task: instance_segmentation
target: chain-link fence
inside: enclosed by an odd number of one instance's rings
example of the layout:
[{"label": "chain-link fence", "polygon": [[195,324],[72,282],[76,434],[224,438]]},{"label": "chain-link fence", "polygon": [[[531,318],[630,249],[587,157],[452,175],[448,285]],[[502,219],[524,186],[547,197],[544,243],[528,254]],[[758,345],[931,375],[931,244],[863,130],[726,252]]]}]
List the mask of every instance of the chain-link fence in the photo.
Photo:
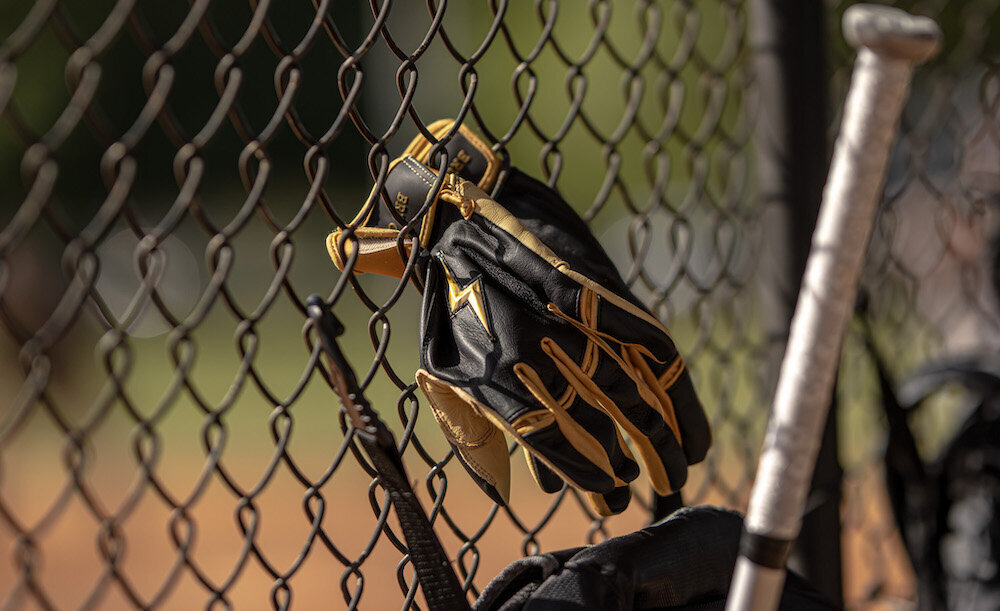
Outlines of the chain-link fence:
[{"label": "chain-link fence", "polygon": [[[0,16],[0,513],[0,600],[10,608],[340,607],[393,608],[422,602],[397,524],[371,468],[351,438],[306,332],[305,295],[321,293],[348,327],[343,344],[374,407],[394,430],[413,481],[467,589],[474,595],[505,565],[522,554],[574,546],[633,530],[651,519],[649,485],[638,483],[628,512],[599,519],[573,489],[546,496],[516,459],[509,508],[490,503],[455,462],[413,381],[419,294],[408,282],[335,271],[322,246],[327,233],[351,219],[411,137],[442,116],[461,119],[513,164],[552,185],[583,214],[635,291],[671,328],[714,426],[715,446],[685,486],[685,502],[745,507],[783,338],[768,321],[783,298],[769,279],[787,251],[771,248],[780,229],[760,198],[754,133],[761,108],[748,39],[749,8],[742,2],[377,2],[192,0],[188,3],[12,1]],[[873,249],[868,277],[874,325],[900,373],[944,351],[996,346],[998,319],[989,281],[1000,163],[1000,81],[996,1],[908,6],[941,20],[949,45],[945,56],[917,76]],[[846,602],[853,607],[914,597],[912,579],[882,492],[879,451],[883,432],[869,364],[852,336],[841,376],[841,456],[846,469],[842,510]],[[847,86],[849,53],[835,42],[833,107]],[[943,408],[925,426],[928,434],[957,419]],[[839,6],[827,8],[830,39],[837,42]],[[927,434],[928,451],[944,437]]]}]

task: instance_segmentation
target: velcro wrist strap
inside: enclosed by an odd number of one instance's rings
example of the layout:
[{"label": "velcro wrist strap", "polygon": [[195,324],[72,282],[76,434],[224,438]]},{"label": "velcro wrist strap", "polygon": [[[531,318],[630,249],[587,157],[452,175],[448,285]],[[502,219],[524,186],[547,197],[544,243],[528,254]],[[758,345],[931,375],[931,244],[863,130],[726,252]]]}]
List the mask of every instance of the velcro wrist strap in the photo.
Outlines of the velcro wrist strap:
[{"label": "velcro wrist strap", "polygon": [[[456,133],[445,143],[443,148],[449,159],[447,170],[456,173],[462,178],[474,183],[487,193],[495,186],[500,164],[499,158],[484,141],[465,125],[460,125]],[[404,152],[404,155],[411,155],[419,161],[435,169],[439,167],[439,163],[429,158],[433,145],[421,135],[417,135]],[[454,128],[455,122],[450,119],[443,119],[428,125],[428,131],[438,140],[445,138]]]},{"label": "velcro wrist strap", "polygon": [[[409,156],[403,156],[394,162],[387,175],[381,200],[364,225],[398,230],[411,221],[423,205],[437,177],[427,168]],[[424,218],[422,225],[428,225],[433,221],[434,203]]]},{"label": "velcro wrist strap", "polygon": [[[438,200],[433,201],[419,220],[419,225],[400,242],[396,239],[403,227],[411,223],[423,207],[437,179],[436,168],[441,164],[432,164],[429,158],[434,145],[421,134],[412,140],[402,155],[390,163],[382,190],[374,188],[367,201],[373,201],[369,211],[360,213],[350,224],[356,228],[348,234],[345,230],[336,230],[327,237],[327,248],[337,269],[344,269],[356,249],[357,259],[351,270],[357,273],[370,272],[397,277],[403,274],[407,257],[415,245],[426,248],[436,239],[435,228],[440,230],[459,218],[460,214],[449,205],[439,211]],[[438,150],[449,157],[448,171],[472,182],[488,193],[495,186],[500,166],[499,158],[484,141],[464,125],[455,126],[453,119],[443,119],[428,125],[428,131],[438,141],[446,140]]]},{"label": "velcro wrist strap", "polygon": [[[327,247],[333,261],[338,269],[343,269],[357,244],[358,258],[353,269],[356,273],[371,272],[400,278],[405,268],[405,259],[400,256],[397,240],[400,229],[410,222],[423,206],[436,178],[435,174],[408,155],[393,161],[387,174],[383,192],[379,195],[373,192],[372,196],[377,198],[371,212],[353,233],[353,239],[342,239],[344,232],[340,230],[332,232],[327,240]],[[425,246],[433,227],[437,203],[435,200],[426,212],[417,231],[419,243]],[[413,244],[413,238],[403,240],[408,254]]]}]

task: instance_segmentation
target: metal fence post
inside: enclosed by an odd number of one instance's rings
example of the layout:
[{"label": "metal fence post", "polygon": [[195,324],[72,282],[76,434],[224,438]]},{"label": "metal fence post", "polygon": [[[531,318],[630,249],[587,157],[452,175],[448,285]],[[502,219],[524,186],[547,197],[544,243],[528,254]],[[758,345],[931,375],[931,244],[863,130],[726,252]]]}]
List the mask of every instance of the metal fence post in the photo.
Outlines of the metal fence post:
[{"label": "metal fence post", "polygon": [[[818,0],[754,0],[750,5],[750,42],[759,102],[755,136],[760,192],[767,226],[778,232],[765,246],[763,278],[773,302],[768,305],[764,322],[773,351],[774,376],[784,347],[819,208],[828,165],[828,61],[824,3]],[[834,601],[842,603],[840,507],[842,474],[837,451],[836,401],[833,402],[817,461],[807,513],[789,564]]]}]

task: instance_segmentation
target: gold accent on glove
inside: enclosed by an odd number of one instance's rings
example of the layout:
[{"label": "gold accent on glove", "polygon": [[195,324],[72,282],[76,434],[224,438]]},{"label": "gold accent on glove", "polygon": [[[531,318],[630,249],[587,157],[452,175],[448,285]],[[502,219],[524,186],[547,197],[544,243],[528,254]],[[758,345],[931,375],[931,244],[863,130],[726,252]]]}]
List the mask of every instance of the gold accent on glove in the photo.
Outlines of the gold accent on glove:
[{"label": "gold accent on glove", "polygon": [[471,308],[482,325],[489,339],[493,342],[493,337],[487,317],[487,311],[480,278],[477,278],[464,287],[460,288],[445,260],[442,253],[438,253],[436,257],[439,261],[444,272],[448,288],[447,298],[450,312],[454,315],[458,310],[467,305]]}]

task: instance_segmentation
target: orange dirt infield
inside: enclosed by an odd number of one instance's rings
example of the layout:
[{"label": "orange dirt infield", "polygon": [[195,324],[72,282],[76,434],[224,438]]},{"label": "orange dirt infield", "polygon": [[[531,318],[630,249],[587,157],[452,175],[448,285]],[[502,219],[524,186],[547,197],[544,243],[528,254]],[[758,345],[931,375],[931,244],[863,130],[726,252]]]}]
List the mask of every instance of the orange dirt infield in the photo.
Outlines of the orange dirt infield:
[{"label": "orange dirt infield", "polygon": [[[233,494],[217,483],[209,484],[187,515],[173,514],[146,488],[127,518],[120,521],[117,538],[101,536],[102,528],[75,494],[63,506],[53,524],[35,541],[37,553],[28,556],[8,528],[0,528],[0,543],[9,553],[0,568],[0,600],[7,599],[15,609],[44,608],[23,595],[9,598],[19,585],[20,561],[35,561],[35,579],[55,608],[123,609],[133,607],[104,555],[115,557],[115,571],[147,604],[162,590],[159,609],[204,608],[212,596],[195,576],[196,571],[217,587],[232,578],[225,600],[237,609],[269,609],[275,578],[263,568],[265,563],[281,574],[298,565],[288,582],[292,609],[347,608],[341,582],[345,567],[318,538],[310,539],[311,523],[303,508],[304,487],[290,477],[276,477],[253,502],[255,512],[245,509],[238,515]],[[845,516],[844,557],[847,600],[852,609],[891,609],[911,607],[912,580],[899,539],[894,533],[877,471],[848,479],[844,507],[865,508]],[[325,500],[321,525],[341,554],[352,560],[361,557],[377,526],[368,498],[368,483],[362,475],[340,478],[338,473],[322,490]],[[395,574],[401,555],[383,535],[361,565],[362,581],[351,575],[343,583],[350,593],[361,587],[360,609],[397,609],[405,600]],[[467,549],[460,562],[475,571],[478,588],[531,545],[505,512],[499,511],[476,545],[478,556]],[[536,542],[544,549],[560,549],[583,544],[592,525],[571,495],[542,526]],[[478,531],[493,507],[460,471],[450,478],[445,504],[450,515],[469,536]],[[32,525],[58,498],[58,487],[66,483],[64,473],[49,470],[33,474],[30,486],[11,496],[19,520]],[[518,519],[531,529],[545,520],[552,498],[536,490],[521,472],[516,472],[514,505]],[[614,536],[642,527],[647,516],[635,502],[628,512],[605,522],[605,535]],[[462,544],[443,524],[438,526],[443,543],[453,557],[458,556]],[[237,516],[242,515],[244,528],[255,529],[255,549],[246,547]],[[426,507],[431,507],[421,480],[413,481]],[[186,549],[191,567],[184,565],[179,548]],[[104,484],[128,487],[129,479]],[[212,608],[225,608],[221,600]]]}]

